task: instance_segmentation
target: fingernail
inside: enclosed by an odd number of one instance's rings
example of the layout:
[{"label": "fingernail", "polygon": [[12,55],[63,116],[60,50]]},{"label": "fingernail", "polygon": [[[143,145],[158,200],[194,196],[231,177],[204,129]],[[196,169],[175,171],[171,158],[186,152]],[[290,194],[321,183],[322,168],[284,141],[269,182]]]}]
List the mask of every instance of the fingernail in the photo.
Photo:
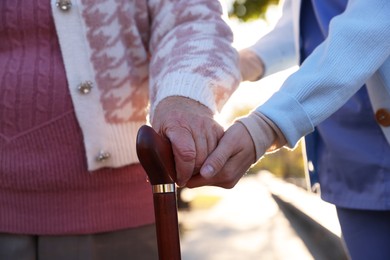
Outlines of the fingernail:
[{"label": "fingernail", "polygon": [[205,165],[205,166],[201,168],[200,173],[204,178],[210,178],[214,176],[214,168],[210,165]]},{"label": "fingernail", "polygon": [[176,183],[177,186],[180,187],[184,187],[185,185],[186,184],[182,181],[177,180]]}]

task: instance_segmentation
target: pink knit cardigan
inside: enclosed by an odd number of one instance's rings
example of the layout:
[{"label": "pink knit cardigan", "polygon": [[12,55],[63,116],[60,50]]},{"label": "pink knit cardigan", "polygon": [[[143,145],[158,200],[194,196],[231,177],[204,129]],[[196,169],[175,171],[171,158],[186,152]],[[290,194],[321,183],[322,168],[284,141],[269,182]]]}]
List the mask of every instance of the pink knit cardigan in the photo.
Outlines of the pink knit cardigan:
[{"label": "pink knit cardigan", "polygon": [[44,0],[27,1],[21,9],[17,1],[5,0],[0,5],[0,31],[4,32],[0,47],[4,51],[0,57],[0,232],[27,234],[84,234],[110,231],[148,224],[154,221],[151,191],[144,172],[138,163],[135,151],[135,137],[139,126],[145,123],[149,104],[152,110],[160,100],[171,95],[181,95],[195,99],[214,110],[220,108],[238,84],[237,53],[231,48],[232,34],[221,18],[221,10],[217,1],[152,1],[84,0],[72,2],[51,0],[51,6]]}]

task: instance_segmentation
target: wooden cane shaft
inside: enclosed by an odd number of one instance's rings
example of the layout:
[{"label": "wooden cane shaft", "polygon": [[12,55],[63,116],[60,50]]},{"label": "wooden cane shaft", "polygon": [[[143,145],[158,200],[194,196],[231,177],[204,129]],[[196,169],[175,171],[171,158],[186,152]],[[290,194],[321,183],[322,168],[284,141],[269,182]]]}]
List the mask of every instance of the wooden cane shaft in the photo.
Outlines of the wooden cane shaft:
[{"label": "wooden cane shaft", "polygon": [[177,212],[176,193],[172,192],[170,193],[154,193],[153,197],[154,199],[154,205],[156,217],[156,227],[158,247],[159,256],[159,260],[180,260],[181,258],[180,242],[179,237],[178,219],[177,214],[172,214],[172,212]]},{"label": "wooden cane shaft", "polygon": [[161,260],[181,260],[179,229],[177,211],[177,204],[175,180],[176,176],[175,167],[171,145],[169,141],[156,133],[151,127],[144,125],[139,129],[137,137],[137,155],[149,178],[153,191],[157,238],[159,258]]}]

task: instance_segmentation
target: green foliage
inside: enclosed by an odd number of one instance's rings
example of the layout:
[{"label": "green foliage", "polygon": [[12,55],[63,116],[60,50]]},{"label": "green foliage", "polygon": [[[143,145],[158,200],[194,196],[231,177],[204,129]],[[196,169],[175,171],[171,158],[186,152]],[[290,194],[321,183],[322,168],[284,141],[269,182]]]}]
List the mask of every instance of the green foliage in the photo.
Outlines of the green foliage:
[{"label": "green foliage", "polygon": [[261,19],[265,19],[265,14],[269,5],[277,5],[279,2],[279,0],[234,0],[233,5],[229,14],[230,17],[236,17],[240,20],[245,22],[261,18]]},{"label": "green foliage", "polygon": [[252,173],[256,173],[262,170],[267,170],[271,172],[278,177],[285,179],[292,178],[305,178],[304,169],[304,160],[303,162],[301,143],[299,143],[295,149],[291,150],[284,148],[278,150],[278,151],[266,155],[249,170],[248,174]]}]

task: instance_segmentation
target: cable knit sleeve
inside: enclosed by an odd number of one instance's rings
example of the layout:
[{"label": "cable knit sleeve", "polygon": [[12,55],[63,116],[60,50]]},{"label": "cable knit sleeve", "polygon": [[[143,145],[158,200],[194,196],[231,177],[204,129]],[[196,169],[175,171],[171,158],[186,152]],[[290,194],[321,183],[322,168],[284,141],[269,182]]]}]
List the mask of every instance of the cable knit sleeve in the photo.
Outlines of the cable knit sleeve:
[{"label": "cable knit sleeve", "polygon": [[221,108],[239,84],[240,76],[238,65],[238,55],[231,45],[233,38],[232,32],[222,17],[222,10],[219,1],[205,0],[178,1],[168,0],[159,1],[153,0],[149,2],[152,29],[149,49],[151,56],[150,69],[151,113],[157,105],[165,97],[178,95],[188,97],[198,101],[215,111]]}]

